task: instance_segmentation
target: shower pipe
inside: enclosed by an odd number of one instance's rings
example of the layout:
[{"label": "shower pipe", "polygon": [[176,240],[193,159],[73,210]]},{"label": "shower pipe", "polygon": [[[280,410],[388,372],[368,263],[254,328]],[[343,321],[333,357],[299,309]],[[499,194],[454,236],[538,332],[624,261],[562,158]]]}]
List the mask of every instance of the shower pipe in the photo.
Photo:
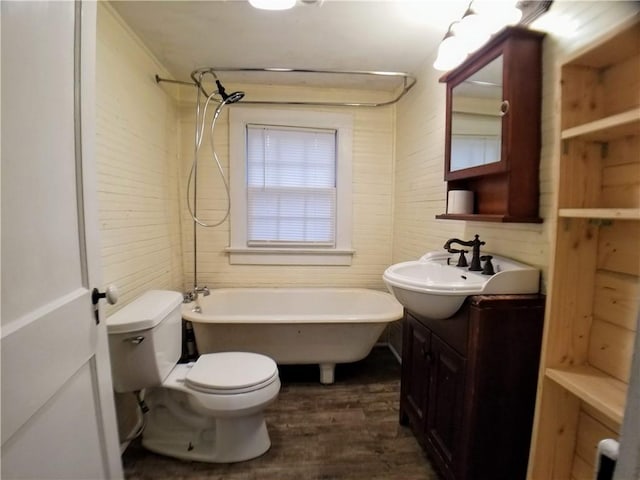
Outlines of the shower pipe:
[{"label": "shower pipe", "polygon": [[[197,280],[197,226],[208,227],[216,227],[220,225],[228,218],[230,211],[230,195],[228,183],[215,149],[214,136],[216,121],[224,106],[240,101],[244,96],[244,92],[238,91],[228,94],[213,70],[206,67],[192,71],[191,76],[195,83],[202,88],[197,89],[195,119],[195,132],[193,160],[187,183],[186,201],[188,210],[193,221],[194,274],[193,285],[193,291],[185,293],[185,301],[195,301],[194,311],[200,311],[200,307],[197,301],[199,292],[208,295],[209,291],[207,287],[199,287]],[[212,117],[209,137],[211,146],[211,152],[225,188],[227,201],[227,207],[223,218],[216,222],[209,224],[202,221],[197,215],[197,178],[198,156],[204,134],[207,109],[212,101],[218,104]],[[216,91],[210,94],[201,87],[203,78],[208,74],[212,76],[217,87]],[[193,208],[190,202],[190,191],[193,182]],[[202,110],[201,99],[203,93],[207,96]]]},{"label": "shower pipe", "polygon": [[402,79],[403,83],[402,91],[394,98],[388,101],[382,102],[324,102],[273,100],[256,101],[252,100],[242,100],[242,104],[257,105],[286,105],[342,107],[381,107],[395,104],[408,93],[411,88],[417,83],[417,79],[408,73],[400,72],[372,71],[327,70],[307,69],[277,68],[243,68],[221,67],[213,67],[196,70],[191,75],[193,82],[184,81],[162,78],[156,74],[155,79],[158,84],[164,82],[192,86],[199,88],[203,95],[208,98],[210,96],[205,89],[200,81],[195,78],[194,73],[205,72],[210,73],[215,76],[215,72],[259,72],[282,73],[306,73],[334,75],[372,76],[379,77],[397,77]]}]

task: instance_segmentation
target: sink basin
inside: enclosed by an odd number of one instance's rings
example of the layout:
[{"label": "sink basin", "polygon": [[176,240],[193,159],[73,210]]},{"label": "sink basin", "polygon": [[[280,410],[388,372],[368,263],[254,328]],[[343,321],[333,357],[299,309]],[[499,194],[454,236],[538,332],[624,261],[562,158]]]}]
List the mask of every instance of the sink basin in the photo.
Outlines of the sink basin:
[{"label": "sink basin", "polygon": [[383,279],[389,290],[404,307],[417,314],[434,319],[445,319],[453,316],[462,305],[467,296],[482,294],[524,294],[539,293],[539,269],[493,254],[494,275],[484,275],[480,272],[469,271],[467,267],[456,267],[457,255],[446,252],[429,252],[418,260],[399,263],[388,267],[383,275]]}]

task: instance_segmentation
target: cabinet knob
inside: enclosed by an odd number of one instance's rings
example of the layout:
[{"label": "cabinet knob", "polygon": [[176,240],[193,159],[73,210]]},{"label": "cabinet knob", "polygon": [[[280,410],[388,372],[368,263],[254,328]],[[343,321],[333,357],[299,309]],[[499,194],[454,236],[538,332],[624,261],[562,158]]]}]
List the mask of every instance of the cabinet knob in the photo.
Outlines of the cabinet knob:
[{"label": "cabinet knob", "polygon": [[420,353],[425,360],[429,363],[431,362],[431,354],[429,350],[423,345],[420,349]]},{"label": "cabinet knob", "polygon": [[500,108],[500,116],[505,116],[508,112],[510,108],[510,104],[508,100],[505,100],[501,103]]}]

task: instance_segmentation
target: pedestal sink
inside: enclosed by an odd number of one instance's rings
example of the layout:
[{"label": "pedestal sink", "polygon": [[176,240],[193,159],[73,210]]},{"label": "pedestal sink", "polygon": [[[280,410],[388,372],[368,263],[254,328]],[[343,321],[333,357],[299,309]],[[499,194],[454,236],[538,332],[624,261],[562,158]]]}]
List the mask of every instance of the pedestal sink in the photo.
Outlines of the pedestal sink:
[{"label": "pedestal sink", "polygon": [[446,252],[429,252],[418,260],[399,263],[388,267],[383,275],[383,279],[389,290],[404,307],[417,314],[434,319],[445,319],[451,317],[462,305],[467,296],[482,294],[527,294],[538,293],[540,273],[538,269],[498,255],[492,255],[492,261],[495,271],[494,275],[485,275],[480,272],[469,271],[467,267],[456,267],[457,256]]}]

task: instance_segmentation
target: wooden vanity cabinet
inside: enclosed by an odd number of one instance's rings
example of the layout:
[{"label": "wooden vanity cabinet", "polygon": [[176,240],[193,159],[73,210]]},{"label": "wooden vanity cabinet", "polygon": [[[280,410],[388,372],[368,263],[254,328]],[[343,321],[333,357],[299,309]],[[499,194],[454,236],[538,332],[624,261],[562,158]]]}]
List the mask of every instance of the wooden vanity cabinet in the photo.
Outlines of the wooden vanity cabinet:
[{"label": "wooden vanity cabinet", "polygon": [[544,297],[540,295],[488,295],[469,297],[461,309],[450,319],[436,320],[418,316],[405,309],[400,409],[400,423],[409,426],[444,479],[467,480],[516,480],[525,478],[534,407],[544,309]]}]

